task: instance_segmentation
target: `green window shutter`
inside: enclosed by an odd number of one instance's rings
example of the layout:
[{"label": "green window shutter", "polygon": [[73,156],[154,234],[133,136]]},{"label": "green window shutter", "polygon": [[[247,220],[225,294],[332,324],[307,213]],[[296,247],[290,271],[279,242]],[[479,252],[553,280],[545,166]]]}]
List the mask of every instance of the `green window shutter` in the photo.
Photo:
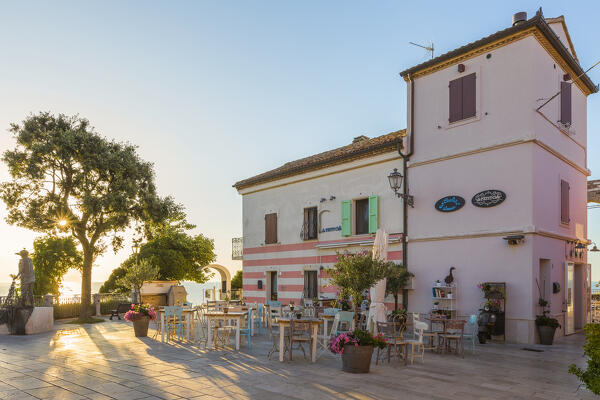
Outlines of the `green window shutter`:
[{"label": "green window shutter", "polygon": [[342,219],[341,224],[342,230],[341,232],[342,236],[351,236],[351,200],[346,200],[341,202],[341,211]]},{"label": "green window shutter", "polygon": [[378,228],[378,196],[370,196],[369,199],[369,233],[376,233],[376,232]]}]

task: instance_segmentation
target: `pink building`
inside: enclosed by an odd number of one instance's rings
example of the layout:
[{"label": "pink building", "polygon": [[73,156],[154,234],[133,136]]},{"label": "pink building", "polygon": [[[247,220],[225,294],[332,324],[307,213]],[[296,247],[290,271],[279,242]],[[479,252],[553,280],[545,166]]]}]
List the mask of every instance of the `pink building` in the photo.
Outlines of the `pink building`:
[{"label": "pink building", "polygon": [[[581,330],[589,316],[590,269],[586,258],[587,230],[587,154],[586,97],[598,90],[581,69],[563,17],[545,19],[539,11],[531,20],[517,14],[514,25],[400,73],[408,86],[408,129],[371,139],[360,137],[347,146],[298,161],[234,184],[243,198],[244,294],[253,301],[264,301],[276,295],[283,301],[309,296],[331,295],[336,289],[327,286],[322,268],[335,263],[335,252],[370,247],[377,226],[392,232],[389,259],[402,260],[403,204],[389,187],[387,175],[396,167],[409,181],[407,189],[414,198],[414,208],[407,208],[407,267],[416,275],[406,300],[409,311],[428,312],[433,308],[432,290],[454,265],[454,294],[451,309],[459,315],[475,314],[485,300],[478,284],[484,282],[506,283],[506,341],[536,343],[535,315],[542,313],[537,303],[540,295],[549,301],[551,313],[563,324],[558,336]],[[407,162],[405,171],[398,151],[400,139]]]}]

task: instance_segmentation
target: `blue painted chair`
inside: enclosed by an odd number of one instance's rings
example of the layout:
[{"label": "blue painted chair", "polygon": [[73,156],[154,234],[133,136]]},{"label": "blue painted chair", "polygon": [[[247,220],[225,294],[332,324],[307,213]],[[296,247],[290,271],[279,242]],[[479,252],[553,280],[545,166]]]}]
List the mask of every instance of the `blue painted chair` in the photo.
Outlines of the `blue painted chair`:
[{"label": "blue painted chair", "polygon": [[167,343],[172,333],[176,332],[180,341],[183,334],[183,326],[184,324],[182,315],[183,311],[183,307],[179,306],[167,306],[164,308],[165,316],[165,324]]},{"label": "blue painted chair", "polygon": [[254,318],[252,319],[255,327],[257,326],[259,331],[259,334],[262,335],[262,328],[264,316],[264,306],[262,303],[258,303],[260,304],[257,304],[257,308],[255,310]]},{"label": "blue painted chair", "polygon": [[478,315],[474,314],[469,316],[469,318],[465,334],[464,332],[463,340],[467,341],[471,341],[472,352],[474,355],[475,345],[475,341],[478,340],[478,331],[477,316]]},{"label": "blue painted chair", "polygon": [[248,347],[250,350],[251,346],[251,337],[253,316],[253,312],[252,308],[249,308],[247,313],[247,317],[242,320],[242,325],[240,328],[240,337],[242,336],[246,336],[247,338]]},{"label": "blue painted chair", "polygon": [[323,310],[323,314],[326,315],[335,315],[341,310],[337,308],[326,308]]},{"label": "blue painted chair", "polygon": [[344,333],[354,330],[354,312],[344,311],[339,311],[335,316],[331,332],[332,336],[337,334]]}]

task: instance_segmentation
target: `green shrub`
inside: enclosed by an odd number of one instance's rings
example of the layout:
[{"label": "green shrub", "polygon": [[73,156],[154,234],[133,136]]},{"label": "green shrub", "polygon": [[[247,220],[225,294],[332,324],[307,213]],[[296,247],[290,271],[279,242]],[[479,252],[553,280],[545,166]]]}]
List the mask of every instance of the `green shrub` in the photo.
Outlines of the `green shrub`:
[{"label": "green shrub", "polygon": [[576,375],[586,388],[596,395],[600,395],[600,324],[586,324],[585,328],[586,340],[584,347],[584,354],[588,357],[586,370],[579,368],[574,364],[569,365],[569,373]]}]

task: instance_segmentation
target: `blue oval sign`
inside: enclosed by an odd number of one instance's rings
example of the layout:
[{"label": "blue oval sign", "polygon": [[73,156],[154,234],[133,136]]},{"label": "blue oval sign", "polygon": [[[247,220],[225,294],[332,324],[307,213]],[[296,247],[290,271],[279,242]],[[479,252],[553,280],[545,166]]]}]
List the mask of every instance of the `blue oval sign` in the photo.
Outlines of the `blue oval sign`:
[{"label": "blue oval sign", "polygon": [[485,190],[474,195],[472,199],[472,204],[477,207],[487,208],[495,206],[503,202],[506,198],[506,194],[499,190]]},{"label": "blue oval sign", "polygon": [[438,211],[443,212],[450,212],[458,210],[464,206],[465,202],[464,198],[460,196],[455,195],[451,195],[442,198],[435,203],[435,207]]}]

